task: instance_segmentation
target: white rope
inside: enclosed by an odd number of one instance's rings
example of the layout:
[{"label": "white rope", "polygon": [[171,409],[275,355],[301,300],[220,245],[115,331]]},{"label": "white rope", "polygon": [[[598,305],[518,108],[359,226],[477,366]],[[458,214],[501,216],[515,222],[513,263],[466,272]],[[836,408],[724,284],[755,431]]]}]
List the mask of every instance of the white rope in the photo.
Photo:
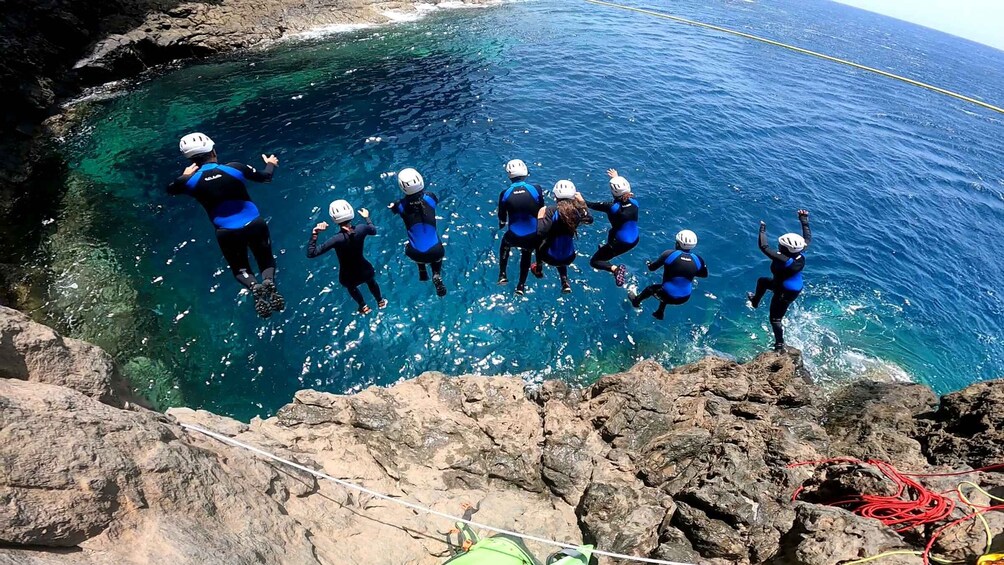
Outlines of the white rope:
[{"label": "white rope", "polygon": [[[200,433],[227,444],[244,449],[285,465],[333,482],[345,488],[361,492],[383,500],[403,506],[419,512],[436,516],[455,522],[462,523],[472,527],[566,549],[578,549],[579,545],[565,543],[494,527],[444,513],[404,500],[392,497],[334,477],[282,458],[258,448],[241,442],[237,440],[197,426],[184,423],[179,423],[183,428]],[[598,550],[594,550],[592,554],[623,560],[661,565],[694,565],[694,564],[661,560],[620,554]]]}]

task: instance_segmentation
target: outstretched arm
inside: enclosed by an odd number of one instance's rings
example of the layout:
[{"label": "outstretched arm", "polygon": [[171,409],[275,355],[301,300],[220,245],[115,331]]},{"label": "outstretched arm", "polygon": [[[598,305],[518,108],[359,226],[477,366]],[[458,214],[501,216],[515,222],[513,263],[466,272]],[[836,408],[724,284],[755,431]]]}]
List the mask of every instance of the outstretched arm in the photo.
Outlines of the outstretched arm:
[{"label": "outstretched arm", "polygon": [[787,257],[782,254],[778,251],[770,247],[768,241],[766,233],[766,224],[761,220],[758,237],[758,245],[762,253],[773,260],[786,261]]},{"label": "outstretched arm", "polygon": [[605,213],[609,213],[612,207],[613,203],[611,202],[601,202],[585,201],[586,205],[589,209]]},{"label": "outstretched arm", "polygon": [[543,207],[539,209],[537,216],[537,236],[545,236],[550,230],[552,223],[550,210],[546,207]]},{"label": "outstretched arm", "polygon": [[658,257],[654,260],[646,263],[649,270],[651,271],[655,271],[664,266],[667,259],[672,254],[672,250],[666,250]]},{"label": "outstretched arm", "polygon": [[360,230],[364,230],[366,235],[377,235],[378,231],[376,226],[373,223],[370,216],[370,212],[366,208],[362,208],[359,210],[359,214],[365,221],[365,225]]},{"label": "outstretched arm", "polygon": [[798,211],[798,216],[801,226],[802,235],[807,247],[811,244],[812,237],[808,219],[809,219],[809,212],[803,208]]},{"label": "outstretched arm", "polygon": [[696,275],[696,277],[703,278],[708,278],[709,274],[707,263],[702,256],[697,256],[701,263],[701,268]]},{"label": "outstretched arm", "polygon": [[500,229],[504,227],[507,223],[508,219],[507,214],[507,210],[503,198],[506,192],[505,190],[500,193],[499,200],[497,215]]},{"label": "outstretched arm", "polygon": [[594,220],[584,199],[580,193],[576,193],[574,199],[580,204],[579,208],[580,224],[592,224]]},{"label": "outstretched arm", "polygon": [[273,176],[274,170],[278,165],[278,158],[274,155],[267,156],[263,154],[262,158],[265,163],[265,170],[258,170],[251,166],[237,163],[232,163],[228,165],[237,168],[241,171],[246,179],[256,182],[265,183],[271,182]]}]

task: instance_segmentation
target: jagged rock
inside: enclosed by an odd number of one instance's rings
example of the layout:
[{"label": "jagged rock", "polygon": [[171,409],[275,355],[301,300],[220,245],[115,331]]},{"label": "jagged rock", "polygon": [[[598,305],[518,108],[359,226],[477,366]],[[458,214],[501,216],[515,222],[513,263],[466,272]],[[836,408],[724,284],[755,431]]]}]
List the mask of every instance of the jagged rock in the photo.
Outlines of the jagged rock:
[{"label": "jagged rock", "polygon": [[[878,521],[862,518],[840,509],[801,504],[797,508],[793,528],[782,538],[782,551],[771,565],[830,565],[875,556],[888,551],[908,549],[902,539]],[[924,563],[919,556],[896,555],[883,558],[882,562],[898,565],[920,565]]]},{"label": "jagged rock", "polygon": [[118,371],[110,356],[98,347],[85,342],[62,337],[49,327],[36,323],[20,312],[0,306],[0,378],[25,380],[64,386],[108,404],[120,405],[125,388]]},{"label": "jagged rock", "polygon": [[[443,534],[453,524],[269,461],[177,425],[182,422],[207,428],[306,467],[450,514],[461,515],[465,503],[479,509],[474,520],[565,542],[592,542],[615,552],[706,565],[810,565],[838,563],[920,543],[917,534],[905,540],[881,524],[834,508],[790,500],[794,491],[804,485],[800,499],[825,503],[842,494],[885,492],[889,485],[874,474],[848,465],[789,467],[793,463],[864,453],[855,443],[895,437],[896,454],[927,469],[918,443],[910,438],[924,427],[946,424],[926,413],[932,398],[921,387],[860,384],[837,392],[837,407],[807,381],[797,354],[766,354],[746,364],[711,358],[669,371],[649,361],[581,390],[553,381],[529,391],[519,378],[448,377],[434,372],[385,388],[370,388],[350,397],[303,390],[272,418],[244,424],[203,411],[172,409],[166,417],[142,409],[122,410],[61,387],[0,378],[0,563],[105,565],[156,562],[208,565],[254,562],[389,565],[431,565],[443,562]],[[948,533],[937,546],[939,552],[959,560],[981,552],[980,538],[968,529]],[[52,365],[49,380],[64,383],[74,364]],[[978,386],[961,396],[976,402],[999,403]],[[35,350],[8,348],[8,364],[32,355]],[[954,488],[955,478],[929,479],[935,490]],[[1004,528],[1004,517],[988,516],[992,528]],[[889,563],[917,563],[917,559],[894,557]],[[530,544],[541,557],[554,549]],[[978,413],[987,422],[994,407]],[[977,492],[974,503],[989,502]],[[992,487],[992,474],[980,481]]]},{"label": "jagged rock", "polygon": [[894,461],[905,468],[918,468],[928,463],[920,451],[918,441],[914,438],[917,429],[916,416],[933,410],[938,400],[930,389],[921,385],[901,383],[884,383],[869,381],[859,381],[847,385],[834,394],[826,414],[827,430],[834,441],[832,448],[849,456]]},{"label": "jagged rock", "polygon": [[1004,462],[1004,412],[1001,408],[1004,403],[1004,381],[992,381],[975,384],[961,391],[944,396],[938,409],[928,420],[923,420],[916,435],[924,446],[924,453],[935,463],[955,467],[967,465],[975,469]]}]

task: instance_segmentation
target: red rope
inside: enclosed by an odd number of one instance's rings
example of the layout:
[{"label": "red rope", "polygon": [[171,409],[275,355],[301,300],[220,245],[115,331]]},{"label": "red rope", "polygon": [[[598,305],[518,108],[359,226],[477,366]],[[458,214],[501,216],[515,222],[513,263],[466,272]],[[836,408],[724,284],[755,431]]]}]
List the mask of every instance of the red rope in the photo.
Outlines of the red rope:
[{"label": "red rope", "polygon": [[[847,463],[873,466],[897,486],[897,493],[891,496],[863,494],[827,504],[831,506],[847,507],[851,511],[863,517],[876,519],[900,532],[942,521],[948,518],[956,508],[956,502],[947,496],[957,491],[934,492],[913,478],[958,476],[993,470],[1004,469],[1004,463],[967,471],[928,474],[902,473],[889,463],[876,460],[863,461],[851,458],[835,458],[824,460],[791,463],[786,467],[816,466],[834,463]],[[925,565],[930,565],[930,552],[939,536],[947,529],[990,511],[1004,510],[1004,505],[988,506],[972,505],[977,511],[939,527],[929,540],[922,555]],[[797,500],[804,490],[804,484],[794,491],[792,501]]]}]

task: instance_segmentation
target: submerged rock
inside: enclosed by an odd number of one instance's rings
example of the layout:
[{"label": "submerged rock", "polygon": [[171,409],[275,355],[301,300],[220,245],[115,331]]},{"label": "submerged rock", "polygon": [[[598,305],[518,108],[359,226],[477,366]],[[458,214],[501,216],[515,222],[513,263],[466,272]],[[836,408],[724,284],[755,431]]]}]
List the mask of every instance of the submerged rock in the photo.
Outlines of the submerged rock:
[{"label": "submerged rock", "polygon": [[[911,384],[853,383],[828,398],[807,381],[798,353],[764,355],[745,365],[713,357],[670,371],[648,360],[582,390],[554,381],[528,391],[518,378],[450,377],[432,372],[387,388],[370,388],[350,397],[303,390],[273,417],[245,424],[203,411],[173,409],[165,416],[139,408],[121,409],[113,394],[94,394],[94,383],[74,377],[74,363],[44,365],[44,380],[66,387],[0,378],[0,563],[200,563],[436,564],[445,561],[447,521],[353,491],[182,428],[179,423],[200,425],[318,471],[441,511],[460,516],[466,503],[478,509],[474,520],[560,541],[596,543],[608,551],[691,563],[720,564],[824,565],[858,559],[891,550],[916,549],[921,536],[901,536],[879,522],[815,503],[848,493],[890,494],[882,477],[849,466],[815,469],[790,464],[846,455],[888,457],[906,471],[931,472],[926,456],[987,431],[1003,404],[1004,382],[984,383],[947,398],[936,413],[931,391]],[[965,529],[947,535],[937,547],[945,555],[962,560],[982,553],[984,540]],[[12,369],[39,352],[22,346],[3,350],[4,377],[26,378]],[[981,463],[990,442],[974,442],[959,458]],[[908,555],[889,558],[891,563],[920,563]],[[793,491],[805,486],[804,501],[792,503]],[[990,527],[1000,530],[1004,519],[991,514]],[[993,474],[971,478],[992,487]],[[971,415],[977,423],[951,426]],[[542,557],[550,548],[529,544]],[[935,481],[938,491],[954,485]]]}]

